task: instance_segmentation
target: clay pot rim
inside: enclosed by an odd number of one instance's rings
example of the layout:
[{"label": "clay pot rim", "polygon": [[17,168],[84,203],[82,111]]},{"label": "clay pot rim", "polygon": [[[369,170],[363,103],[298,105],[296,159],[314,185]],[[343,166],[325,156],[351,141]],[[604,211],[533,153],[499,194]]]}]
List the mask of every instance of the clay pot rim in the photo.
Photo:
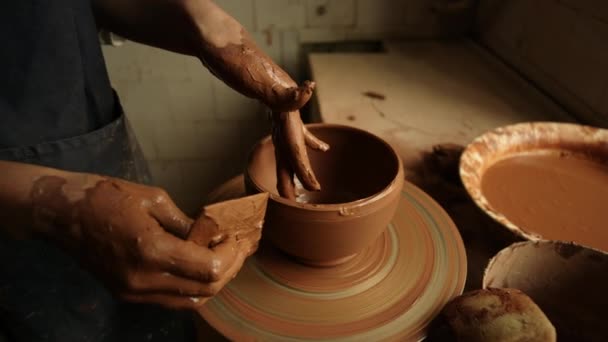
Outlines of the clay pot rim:
[{"label": "clay pot rim", "polygon": [[[487,140],[496,144],[500,137],[520,132],[544,132],[548,140],[557,138],[545,132],[550,131],[555,132],[559,137],[561,133],[569,138],[573,135],[586,138],[580,140],[581,145],[593,141],[608,141],[608,129],[601,128],[582,124],[562,122],[544,121],[518,123],[499,127],[489,130],[475,138],[472,142],[467,145],[460,158],[459,165],[459,174],[461,181],[469,196],[478,207],[495,221],[516,235],[526,240],[534,242],[543,241],[560,241],[544,238],[538,234],[528,231],[512,222],[502,213],[493,209],[481,189],[481,180],[486,166],[491,163],[490,159],[485,159],[475,150],[479,147],[486,147],[490,145]],[[500,152],[495,155],[509,156],[517,152],[506,152],[500,153],[501,147],[489,146]],[[478,165],[477,174],[471,174],[469,170],[474,169]],[[483,166],[484,170],[478,170]]]},{"label": "clay pot rim", "polygon": [[319,212],[329,212],[338,211],[346,207],[361,207],[377,201],[388,196],[395,188],[398,184],[404,173],[401,159],[393,147],[384,140],[369,131],[346,125],[327,123],[312,123],[304,125],[307,128],[314,128],[318,127],[340,129],[351,131],[355,131],[368,136],[378,141],[384,145],[397,163],[397,168],[395,176],[391,182],[380,191],[373,194],[367,197],[352,201],[340,203],[326,204],[318,204],[300,203],[286,199],[261,186],[249,173],[249,167],[252,161],[253,152],[263,144],[271,140],[271,135],[268,135],[258,141],[250,151],[245,170],[246,179],[248,179],[259,192],[267,192],[272,200],[289,207]]},{"label": "clay pot rim", "polygon": [[608,257],[608,253],[602,250],[568,241],[554,240],[528,240],[513,243],[497,252],[488,262],[484,270],[481,285],[483,289],[488,288],[489,279],[488,274],[500,257],[518,248],[533,246],[568,246],[575,247],[583,251],[587,251],[601,255],[604,257]]}]

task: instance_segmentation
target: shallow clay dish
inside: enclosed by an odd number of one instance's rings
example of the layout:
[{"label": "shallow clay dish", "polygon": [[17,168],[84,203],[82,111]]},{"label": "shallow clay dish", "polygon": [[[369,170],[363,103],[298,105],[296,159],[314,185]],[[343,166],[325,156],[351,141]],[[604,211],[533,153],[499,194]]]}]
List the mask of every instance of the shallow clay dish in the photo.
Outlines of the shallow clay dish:
[{"label": "shallow clay dish", "polygon": [[608,205],[604,198],[608,190],[608,130],[574,124],[539,122],[517,124],[496,129],[476,138],[465,150],[460,161],[460,176],[465,187],[477,205],[493,218],[523,238],[531,240],[548,240],[571,241],[608,252],[608,230],[605,225],[608,220]]},{"label": "shallow clay dish", "polygon": [[[229,339],[237,341],[295,341],[318,340],[357,341],[413,341],[423,339],[428,324],[449,300],[462,293],[466,276],[466,258],[464,246],[458,231],[445,211],[427,195],[407,182],[400,194],[396,214],[384,232],[371,244],[349,261],[333,267],[313,267],[294,262],[272,246],[263,243],[258,252],[248,259],[237,277],[203,307],[199,313],[203,319]],[[207,340],[202,336],[199,341]]]},{"label": "shallow clay dish", "polygon": [[545,241],[528,241],[514,244],[502,250],[491,260],[486,270],[483,281],[483,287],[508,287],[520,289],[534,300],[545,313],[556,329],[558,341],[608,341],[608,296],[606,292],[608,288],[608,255],[603,252],[568,243]]},{"label": "shallow clay dish", "polygon": [[316,136],[331,145],[328,152],[308,151],[313,169],[322,187],[321,192],[309,192],[297,187],[297,201],[288,200],[279,196],[276,187],[276,177],[274,148],[270,137],[263,138],[252,150],[245,173],[246,188],[248,193],[269,192],[270,196],[263,235],[281,250],[307,264],[326,266],[343,263],[372,243],[382,234],[395,212],[404,180],[404,172],[398,155],[385,141],[366,131],[347,126],[328,124],[311,124],[306,127]]}]

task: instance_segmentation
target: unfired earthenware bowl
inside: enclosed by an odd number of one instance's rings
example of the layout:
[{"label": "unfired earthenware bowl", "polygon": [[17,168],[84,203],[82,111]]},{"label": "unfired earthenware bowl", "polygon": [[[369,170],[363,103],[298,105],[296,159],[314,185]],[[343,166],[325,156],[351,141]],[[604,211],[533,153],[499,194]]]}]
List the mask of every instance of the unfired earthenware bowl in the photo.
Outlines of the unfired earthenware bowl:
[{"label": "unfired earthenware bowl", "polygon": [[[501,127],[487,132],[477,138],[467,146],[460,159],[460,176],[464,186],[476,204],[491,217],[520,237],[531,241],[550,240],[572,241],[587,246],[600,249],[608,244],[600,234],[582,239],[582,235],[577,235],[575,229],[583,229],[581,225],[572,225],[573,233],[566,234],[559,226],[551,232],[542,235],[536,231],[535,227],[526,227],[517,224],[504,213],[493,207],[483,191],[482,186],[482,180],[487,170],[497,162],[509,157],[547,151],[554,151],[567,155],[580,155],[603,164],[608,160],[608,130],[589,126],[567,123],[545,122],[530,122]],[[572,215],[582,214],[576,212]]]},{"label": "unfired earthenware bowl", "polygon": [[404,174],[400,159],[391,146],[373,134],[353,127],[330,124],[311,124],[306,127],[315,135],[332,146],[328,152],[319,152],[308,149],[312,167],[322,187],[321,192],[313,193],[298,188],[298,202],[279,197],[276,185],[274,147],[270,137],[263,138],[252,150],[245,173],[245,184],[248,193],[269,192],[270,196],[264,228],[264,238],[268,238],[275,246],[304,263],[317,266],[331,266],[347,261],[376,240],[385,229],[395,212],[404,181]]},{"label": "unfired earthenware bowl", "polygon": [[608,255],[602,252],[570,243],[550,241],[528,241],[514,244],[502,250],[490,261],[483,278],[483,287],[507,287],[516,288],[524,292],[538,304],[556,328],[558,341],[608,341],[608,314],[606,310],[608,306],[608,276],[606,272],[608,268]]}]

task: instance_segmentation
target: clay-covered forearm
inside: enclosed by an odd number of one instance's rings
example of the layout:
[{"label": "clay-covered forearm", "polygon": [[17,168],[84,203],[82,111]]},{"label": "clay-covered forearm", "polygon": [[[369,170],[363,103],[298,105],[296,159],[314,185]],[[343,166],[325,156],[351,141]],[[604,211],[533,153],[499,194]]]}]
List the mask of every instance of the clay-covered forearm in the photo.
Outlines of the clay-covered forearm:
[{"label": "clay-covered forearm", "polygon": [[50,240],[76,259],[118,296],[129,301],[144,303],[153,303],[176,309],[196,309],[217,292],[237,274],[247,256],[253,252],[259,236],[255,235],[253,240],[231,236],[218,238],[221,231],[200,231],[214,227],[202,225],[198,234],[209,235],[214,244],[208,247],[181,238],[189,235],[193,221],[182,212],[162,189],[129,182],[120,179],[84,173],[75,173],[31,165],[0,161],[0,210],[1,228],[15,237],[40,237]]},{"label": "clay-covered forearm", "polygon": [[207,0],[94,0],[96,14],[100,23],[113,31],[133,40],[166,49],[195,56],[218,78],[241,94],[258,100],[268,106],[273,113],[273,141],[277,149],[277,176],[279,180],[278,188],[281,195],[290,198],[294,198],[293,174],[295,173],[307,190],[320,190],[321,186],[316,179],[306,152],[306,146],[323,151],[330,147],[314,137],[305,128],[301,120],[299,111],[311,98],[315,84],[308,81],[299,86],[288,74],[260,49],[249,34],[240,23],[211,1]]},{"label": "clay-covered forearm", "polygon": [[300,109],[311,98],[314,87],[314,82],[305,82],[299,87],[288,74],[260,49],[240,23],[210,0],[94,0],[94,8],[99,24],[132,40],[169,50],[194,56],[200,59],[207,68],[218,78],[243,95],[260,100],[274,111],[291,111]]},{"label": "clay-covered forearm", "polygon": [[[53,186],[49,187],[48,184],[42,184],[43,178],[63,179],[65,184],[56,184],[54,188],[66,186],[65,190],[69,188],[76,188],[89,181],[91,177],[95,176],[73,173],[51,168],[28,164],[4,161],[0,161],[0,210],[0,230],[15,237],[24,238],[35,236],[46,230],[60,216],[68,214],[57,211],[52,213],[48,208],[58,205],[53,198],[49,198],[49,205],[44,207],[40,205],[44,199],[53,195]],[[63,212],[68,208],[62,208]]]},{"label": "clay-covered forearm", "polygon": [[191,0],[185,2],[186,12],[192,17],[196,27],[200,45],[197,55],[212,73],[234,89],[247,96],[260,100],[272,110],[278,112],[298,110],[306,104],[312,95],[315,83],[306,81],[299,87],[293,79],[264,52],[259,47],[240,23],[211,1]]},{"label": "clay-covered forearm", "polygon": [[303,107],[311,97],[315,86],[314,82],[306,81],[299,86],[293,81],[289,75],[258,47],[246,31],[241,31],[241,42],[237,44],[230,43],[224,46],[214,44],[205,40],[201,49],[200,57],[205,66],[218,78],[231,87],[246,96],[260,100],[273,111],[278,112],[296,111]]}]

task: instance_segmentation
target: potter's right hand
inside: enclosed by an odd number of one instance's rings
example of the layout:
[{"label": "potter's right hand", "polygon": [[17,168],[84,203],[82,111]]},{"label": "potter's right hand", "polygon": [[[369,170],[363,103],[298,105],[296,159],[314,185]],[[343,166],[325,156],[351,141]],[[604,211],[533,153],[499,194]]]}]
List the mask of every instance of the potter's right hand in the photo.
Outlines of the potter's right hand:
[{"label": "potter's right hand", "polygon": [[86,268],[96,275],[116,294],[127,301],[158,304],[175,309],[195,309],[216,293],[236,275],[249,251],[233,240],[227,239],[209,249],[178,237],[187,235],[192,222],[172,201],[163,190],[120,180],[90,175],[77,174],[73,179],[46,175],[37,181],[32,191],[34,214],[44,236],[59,243],[69,253],[78,258]]}]

